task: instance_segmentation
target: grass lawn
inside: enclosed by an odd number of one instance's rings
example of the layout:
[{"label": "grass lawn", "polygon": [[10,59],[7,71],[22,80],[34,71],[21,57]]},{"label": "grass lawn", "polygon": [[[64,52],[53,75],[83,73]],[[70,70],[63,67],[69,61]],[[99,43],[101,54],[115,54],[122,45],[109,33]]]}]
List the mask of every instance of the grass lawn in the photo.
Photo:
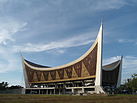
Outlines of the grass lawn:
[{"label": "grass lawn", "polygon": [[57,95],[14,95],[4,94],[6,95],[1,94],[0,97],[0,103],[137,103],[137,95],[123,95],[107,96],[69,96],[61,95],[63,96]]}]

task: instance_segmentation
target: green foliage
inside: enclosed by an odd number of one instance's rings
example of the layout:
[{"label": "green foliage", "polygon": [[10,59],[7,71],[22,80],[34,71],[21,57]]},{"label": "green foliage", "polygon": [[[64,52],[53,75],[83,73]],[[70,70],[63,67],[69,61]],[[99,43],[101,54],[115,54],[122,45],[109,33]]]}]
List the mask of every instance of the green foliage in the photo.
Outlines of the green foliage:
[{"label": "green foliage", "polygon": [[128,78],[125,83],[118,88],[117,88],[116,92],[119,93],[124,93],[131,94],[136,92],[137,90],[137,74],[134,74],[130,77],[132,78]]},{"label": "green foliage", "polygon": [[13,85],[8,88],[10,89],[18,89],[23,88],[23,87],[19,85],[13,86]]},{"label": "green foliage", "polygon": [[4,82],[0,83],[0,90],[4,90],[8,88],[8,82]]},{"label": "green foliage", "polygon": [[133,74],[131,77],[131,79],[128,79],[126,84],[125,82],[125,84],[126,86],[134,91],[137,91],[137,74]]},{"label": "green foliage", "polygon": [[19,85],[17,85],[13,86],[15,85],[9,86],[8,82],[1,82],[0,85],[0,90],[13,89],[17,89],[24,88]]}]

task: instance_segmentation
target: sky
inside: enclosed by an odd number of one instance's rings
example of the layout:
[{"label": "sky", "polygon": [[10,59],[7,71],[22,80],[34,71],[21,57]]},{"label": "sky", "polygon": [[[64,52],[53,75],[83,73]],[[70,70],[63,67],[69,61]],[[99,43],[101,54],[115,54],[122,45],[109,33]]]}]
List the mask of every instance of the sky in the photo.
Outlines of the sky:
[{"label": "sky", "polygon": [[65,64],[74,60],[78,58],[86,52],[90,47],[95,40],[102,20],[104,26],[103,43],[103,64],[107,64],[119,60],[120,56],[124,56],[123,60],[122,77],[122,83],[133,74],[137,72],[137,0],[0,0],[0,82],[7,81],[11,85],[24,85],[23,72],[21,57],[20,52],[21,52],[24,58],[38,64],[49,66],[53,67]]}]

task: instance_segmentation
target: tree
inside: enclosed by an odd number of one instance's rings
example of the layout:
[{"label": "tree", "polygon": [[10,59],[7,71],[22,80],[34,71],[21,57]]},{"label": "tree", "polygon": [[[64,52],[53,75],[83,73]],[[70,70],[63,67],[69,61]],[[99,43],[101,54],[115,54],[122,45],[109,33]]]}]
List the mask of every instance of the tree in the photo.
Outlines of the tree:
[{"label": "tree", "polygon": [[128,79],[128,82],[126,84],[127,87],[131,89],[132,89],[133,92],[137,91],[137,74],[133,74],[131,77],[131,79]]},{"label": "tree", "polygon": [[0,90],[4,90],[8,88],[8,82],[4,82],[0,83]]},{"label": "tree", "polygon": [[117,93],[126,93],[130,94],[136,92],[137,90],[137,74],[134,74],[130,77],[132,78],[128,78],[125,83],[118,88],[117,89]]},{"label": "tree", "polygon": [[19,85],[14,85],[16,86],[13,85],[8,88],[10,89],[19,89],[23,88],[23,87]]}]

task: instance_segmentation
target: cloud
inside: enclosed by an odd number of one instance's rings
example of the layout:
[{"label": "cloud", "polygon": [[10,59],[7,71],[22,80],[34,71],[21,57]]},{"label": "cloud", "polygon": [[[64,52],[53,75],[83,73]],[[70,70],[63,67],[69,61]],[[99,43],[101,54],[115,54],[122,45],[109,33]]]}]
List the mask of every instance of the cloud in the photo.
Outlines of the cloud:
[{"label": "cloud", "polygon": [[118,39],[118,42],[121,43],[130,43],[134,42],[134,40],[126,39]]},{"label": "cloud", "polygon": [[118,42],[121,43],[130,43],[137,44],[137,40],[133,39],[118,39]]},{"label": "cloud", "polygon": [[137,40],[133,39],[118,39],[118,42],[121,43],[131,43],[137,45]]},{"label": "cloud", "polygon": [[6,19],[3,20],[3,18],[0,18],[0,44],[2,44],[6,45],[8,41],[15,41],[15,39],[13,37],[14,34],[22,30],[27,24],[26,22],[19,22],[14,20]]},{"label": "cloud", "polygon": [[[48,3],[54,5],[52,6],[57,6],[57,7],[61,5],[65,5],[63,6],[64,8],[69,6],[70,8],[71,6],[70,10],[73,9],[73,8],[78,9],[78,8],[83,10],[88,9],[91,11],[102,11],[112,9],[118,9],[128,4],[128,2],[124,0],[108,0],[110,1],[106,0],[95,0],[97,1],[93,0],[86,0],[86,3],[85,0],[74,0],[76,1],[70,0],[69,1],[63,0],[53,0]],[[68,9],[63,9],[66,10]],[[76,5],[75,4],[76,4],[78,5]],[[74,6],[75,5],[75,6],[74,8]]]},{"label": "cloud", "polygon": [[[130,77],[132,74],[137,73],[137,57],[133,56],[124,56],[123,60],[122,71],[122,80],[124,80]],[[108,64],[113,62],[121,58],[119,57],[121,56],[117,56],[115,57],[111,57],[103,60],[104,64]]]},{"label": "cloud", "polygon": [[[58,39],[60,37],[64,37],[65,35],[62,36],[62,34],[68,33],[70,37],[72,32],[75,33],[74,29],[75,30],[79,30],[83,32],[84,30],[83,29],[88,30],[86,29],[91,27],[91,22],[93,26],[96,19],[97,21],[99,13],[99,17],[103,13],[104,16],[111,14],[108,12],[107,15],[104,13],[99,11],[115,10],[119,9],[129,4],[129,0],[74,0],[47,0],[43,1],[31,0],[30,1],[26,0],[14,0],[14,3],[9,0],[0,0],[0,14],[7,16],[5,17],[0,18],[0,69],[0,73],[6,73],[10,71],[15,71],[20,68],[21,68],[21,63],[18,61],[21,61],[17,55],[18,50],[19,51],[26,52],[40,52],[42,51],[55,52],[59,54],[63,54],[67,48],[85,45],[94,41],[95,37],[91,33],[79,35],[76,35],[73,37],[59,40],[57,41],[46,43],[40,42],[46,40],[43,38],[50,38],[49,36],[51,36],[51,38]],[[136,72],[137,62],[136,64],[137,57],[129,56],[125,56],[123,62],[123,77],[125,78],[135,72]],[[108,27],[115,27],[114,24],[118,27],[117,22],[121,23],[120,28],[123,24],[125,27],[125,21],[129,26],[129,22],[133,21],[134,23],[136,14],[134,17],[131,13],[129,17],[128,17],[124,20],[125,16],[125,15],[120,18],[119,15],[116,15],[119,20],[118,22],[113,17],[111,18],[113,22],[108,24],[113,24],[113,25]],[[119,56],[118,57],[114,57],[110,58],[104,60],[104,63],[111,63],[111,61],[113,61],[118,60]],[[27,23],[28,22],[30,23],[30,24],[27,30],[23,33],[19,33],[26,27]],[[39,38],[35,38],[35,34],[39,36],[36,37],[41,37],[44,39],[40,41],[37,39]],[[123,43],[128,41],[126,40],[119,40],[119,42]],[[14,45],[9,43],[9,42],[13,42],[14,40]],[[57,34],[55,35],[52,38],[52,34]],[[39,42],[37,43],[35,44],[31,42]],[[121,22],[122,19],[124,22],[122,24]],[[16,42],[16,37],[19,38]],[[132,42],[132,40],[130,40],[127,42]],[[17,78],[13,78],[12,82],[14,80]],[[132,17],[134,19],[128,19]],[[20,22],[22,21],[27,21],[27,22]],[[63,33],[61,33],[57,31],[61,31]],[[130,4],[133,4],[132,3],[130,0]],[[126,13],[127,14],[129,15],[128,11]],[[109,11],[112,13],[113,13],[113,11]],[[120,15],[124,13],[126,12],[124,12],[120,14]],[[132,0],[132,1],[136,1],[137,0]],[[117,34],[119,33],[115,33],[115,35]],[[46,35],[47,33],[48,35],[47,37]],[[108,18],[107,23],[109,20]],[[21,38],[20,36],[22,34]],[[132,65],[129,64],[131,63]]]},{"label": "cloud", "polygon": [[[125,70],[124,71],[128,73],[135,73],[137,72],[137,61],[137,57],[133,56],[125,56],[123,62],[124,63],[123,67]],[[129,72],[129,71],[130,71],[131,72]],[[135,71],[136,71],[136,72],[135,72]]]},{"label": "cloud", "polygon": [[95,10],[99,10],[99,11],[113,9],[118,9],[128,4],[125,0],[96,0],[94,7],[92,4],[92,8],[93,6]]},{"label": "cloud", "polygon": [[16,52],[20,51],[25,52],[38,52],[52,50],[57,50],[57,48],[61,54],[62,53],[64,53],[58,49],[64,48],[74,47],[78,46],[85,45],[94,41],[94,35],[90,35],[93,33],[86,33],[88,34],[84,34],[80,35],[65,39],[58,41],[52,42],[45,44],[34,44],[28,43],[21,46],[13,46],[13,50]]},{"label": "cloud", "polygon": [[1,54],[0,59],[0,73],[4,73],[9,71],[13,71],[19,69],[19,67],[20,61],[19,63],[20,59],[19,61],[18,58],[19,60],[18,55],[12,53],[10,48],[5,48],[7,47],[0,46],[0,56]]},{"label": "cloud", "polygon": [[62,49],[55,49],[47,51],[47,53],[50,53],[56,55],[62,54],[67,50],[60,48]]}]

